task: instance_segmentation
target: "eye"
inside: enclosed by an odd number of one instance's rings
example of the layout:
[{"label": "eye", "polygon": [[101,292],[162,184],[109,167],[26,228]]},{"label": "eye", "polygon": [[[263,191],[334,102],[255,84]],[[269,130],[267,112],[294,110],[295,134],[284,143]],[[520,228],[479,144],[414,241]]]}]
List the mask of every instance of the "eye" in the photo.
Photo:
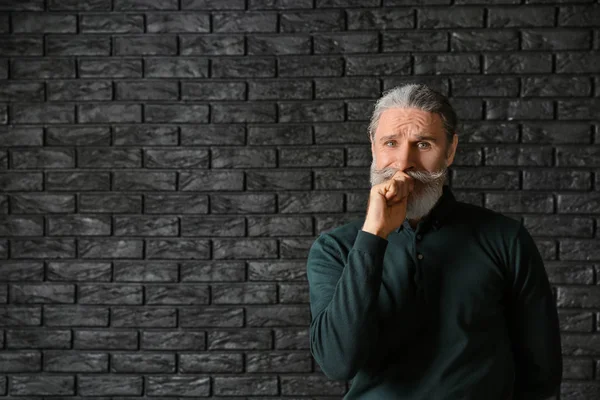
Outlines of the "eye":
[{"label": "eye", "polygon": [[385,141],[384,146],[389,147],[394,147],[389,145],[391,142],[394,146],[396,142],[397,141],[391,140],[386,142]]},{"label": "eye", "polygon": [[[419,142],[417,145],[420,147],[418,148],[425,149],[430,147],[430,143],[426,142]],[[421,146],[421,145],[425,145],[426,146]]]}]

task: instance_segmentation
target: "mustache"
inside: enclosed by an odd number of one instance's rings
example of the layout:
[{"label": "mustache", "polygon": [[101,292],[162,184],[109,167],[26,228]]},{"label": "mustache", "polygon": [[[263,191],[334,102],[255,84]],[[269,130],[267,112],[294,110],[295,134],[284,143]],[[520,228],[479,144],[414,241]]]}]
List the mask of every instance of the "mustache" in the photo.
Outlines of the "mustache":
[{"label": "mustache", "polygon": [[[403,172],[412,178],[420,182],[425,184],[434,182],[438,180],[444,176],[446,172],[446,168],[441,168],[440,170],[432,172],[424,171],[414,171],[408,170]],[[385,180],[391,179],[400,169],[391,167],[387,167],[380,169],[372,168],[372,172],[378,175]]]}]

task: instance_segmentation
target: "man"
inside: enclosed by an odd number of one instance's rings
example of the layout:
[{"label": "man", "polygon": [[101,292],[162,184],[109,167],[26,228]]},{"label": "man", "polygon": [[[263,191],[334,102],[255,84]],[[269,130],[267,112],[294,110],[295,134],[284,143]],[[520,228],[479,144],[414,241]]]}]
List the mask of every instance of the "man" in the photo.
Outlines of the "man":
[{"label": "man", "polygon": [[424,85],[409,84],[390,90],[377,102],[369,129],[373,162],[371,168],[371,189],[365,217],[320,235],[310,249],[307,265],[311,307],[310,344],[311,352],[325,374],[334,380],[352,380],[352,385],[344,399],[476,400],[539,399],[555,398],[562,378],[561,343],[556,305],[541,257],[530,235],[521,222],[484,208],[456,201],[449,187],[444,185],[448,167],[452,164],[457,146],[456,115],[447,98]]}]

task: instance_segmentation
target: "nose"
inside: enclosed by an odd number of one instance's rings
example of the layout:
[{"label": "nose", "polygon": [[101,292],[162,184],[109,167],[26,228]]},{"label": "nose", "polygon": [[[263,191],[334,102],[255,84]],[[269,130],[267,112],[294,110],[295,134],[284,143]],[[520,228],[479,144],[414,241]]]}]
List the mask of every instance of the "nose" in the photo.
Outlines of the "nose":
[{"label": "nose", "polygon": [[414,149],[412,149],[411,144],[407,142],[400,142],[395,150],[393,155],[394,159],[393,166],[401,171],[405,171],[413,169],[416,167]]}]

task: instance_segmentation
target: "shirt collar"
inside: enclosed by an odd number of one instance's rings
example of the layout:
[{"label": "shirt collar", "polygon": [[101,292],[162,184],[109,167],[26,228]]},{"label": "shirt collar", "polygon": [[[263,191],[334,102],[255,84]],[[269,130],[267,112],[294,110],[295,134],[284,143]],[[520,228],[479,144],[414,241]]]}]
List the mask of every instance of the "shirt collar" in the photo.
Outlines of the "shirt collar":
[{"label": "shirt collar", "polygon": [[[421,225],[431,226],[434,230],[438,230],[443,224],[451,213],[453,208],[456,203],[456,199],[448,185],[443,185],[443,189],[442,194],[432,209],[418,224]],[[410,226],[408,221],[406,218],[404,222],[395,232],[401,232],[406,226]]]}]

